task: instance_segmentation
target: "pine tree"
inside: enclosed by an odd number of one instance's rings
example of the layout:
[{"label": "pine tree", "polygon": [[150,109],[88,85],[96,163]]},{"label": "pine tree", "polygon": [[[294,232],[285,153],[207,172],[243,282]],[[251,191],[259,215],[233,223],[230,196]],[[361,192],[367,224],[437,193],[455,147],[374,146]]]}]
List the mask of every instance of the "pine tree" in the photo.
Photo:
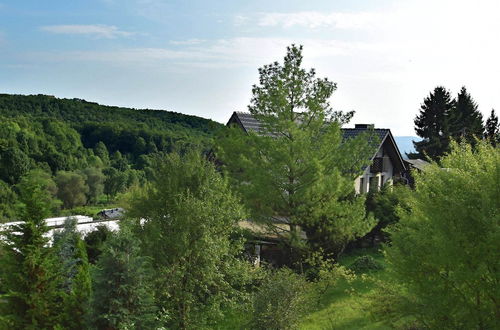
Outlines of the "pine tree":
[{"label": "pine tree", "polygon": [[55,252],[59,261],[58,282],[62,294],[61,319],[61,325],[66,328],[71,329],[87,329],[86,319],[91,291],[90,267],[87,258],[87,254],[84,242],[77,231],[75,219],[68,218],[65,223],[62,231],[54,234],[54,242]]},{"label": "pine tree", "polygon": [[480,139],[482,136],[484,131],[482,114],[478,110],[478,105],[467,91],[465,87],[462,87],[458,95],[455,103],[448,116],[449,128],[449,133],[452,138],[457,141],[465,141],[470,144],[475,144],[475,139]]},{"label": "pine tree", "polygon": [[259,85],[252,86],[253,95],[249,109],[252,114],[261,124],[260,132],[242,132],[240,128],[229,129],[226,137],[221,137],[218,155],[233,180],[233,184],[239,191],[252,214],[252,219],[272,227],[284,221],[290,224],[290,232],[282,235],[282,241],[290,250],[291,262],[300,262],[300,254],[309,250],[300,236],[300,228],[306,231],[309,243],[316,247],[320,246],[329,253],[340,254],[348,242],[370,230],[371,223],[366,221],[363,197],[355,198],[353,182],[369,159],[371,148],[367,142],[367,136],[343,141],[341,126],[351,118],[353,113],[332,112],[329,100],[337,85],[325,78],[317,78],[314,69],[308,71],[302,68],[302,47],[292,46],[288,48],[283,64],[276,62],[259,69],[260,78]]},{"label": "pine tree", "polygon": [[500,127],[499,120],[495,113],[495,109],[492,109],[490,116],[487,120],[486,122],[485,133],[485,138],[494,146],[500,145]]},{"label": "pine tree", "polygon": [[418,154],[417,158],[428,158],[436,160],[449,150],[449,136],[448,117],[455,104],[451,97],[449,92],[443,86],[438,86],[424,100],[423,104],[421,105],[420,112],[414,120],[416,134],[424,139],[418,142],[414,142],[415,148]]},{"label": "pine tree", "polygon": [[7,292],[0,296],[0,310],[5,328],[20,329],[45,329],[52,328],[58,324],[58,311],[56,303],[60,295],[55,285],[56,267],[54,255],[49,245],[49,241],[47,237],[48,229],[44,220],[49,213],[50,198],[42,188],[34,182],[26,182],[20,192],[20,199],[23,204],[21,215],[23,222],[9,228],[3,233],[2,246],[2,257],[0,261],[0,277],[2,281],[2,289]]},{"label": "pine tree", "polygon": [[156,310],[154,306],[153,292],[151,288],[152,274],[147,258],[142,256],[138,244],[138,240],[132,233],[126,224],[122,223],[118,233],[109,237],[105,243],[104,251],[99,257],[93,277],[92,319],[95,327],[99,329],[154,329]]}]

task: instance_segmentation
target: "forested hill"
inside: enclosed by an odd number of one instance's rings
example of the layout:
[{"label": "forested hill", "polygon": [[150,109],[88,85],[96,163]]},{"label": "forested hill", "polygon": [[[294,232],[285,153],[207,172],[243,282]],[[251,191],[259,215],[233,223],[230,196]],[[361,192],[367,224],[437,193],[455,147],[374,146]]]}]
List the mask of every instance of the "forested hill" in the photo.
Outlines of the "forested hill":
[{"label": "forested hill", "polygon": [[[59,99],[53,96],[39,95],[16,95],[0,94],[0,222],[10,219],[14,216],[12,206],[16,204],[16,195],[19,191],[19,184],[44,177],[48,180],[47,187],[54,185],[53,180],[57,183],[58,198],[62,200],[64,208],[93,204],[105,196],[109,199],[137,183],[145,182],[152,157],[158,153],[185,150],[197,145],[205,149],[209,148],[212,135],[223,125],[207,119],[168,111],[154,110],[142,110],[105,106],[79,99]],[[78,201],[64,201],[64,196],[77,194],[74,188],[64,192],[65,186],[69,179],[74,180],[68,187],[76,187],[75,181],[83,182]]]},{"label": "forested hill", "polygon": [[193,134],[204,133],[211,133],[222,125],[218,123],[204,118],[168,111],[143,109],[144,110],[102,105],[80,99],[60,99],[53,96],[45,95],[20,95],[0,94],[0,114],[7,116],[24,116],[47,117],[71,123],[78,126],[86,122],[113,123],[120,125],[132,127],[138,125],[152,129],[159,129],[176,130],[185,128],[192,129]]}]

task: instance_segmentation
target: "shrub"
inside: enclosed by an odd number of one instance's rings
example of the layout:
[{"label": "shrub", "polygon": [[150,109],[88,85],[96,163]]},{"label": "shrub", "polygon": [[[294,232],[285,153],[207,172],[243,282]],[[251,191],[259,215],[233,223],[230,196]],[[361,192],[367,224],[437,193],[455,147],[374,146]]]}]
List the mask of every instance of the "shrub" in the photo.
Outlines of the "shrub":
[{"label": "shrub", "polygon": [[253,329],[296,329],[301,318],[308,311],[310,297],[307,293],[310,285],[303,276],[297,274],[285,268],[271,273],[255,296],[252,326]]},{"label": "shrub", "polygon": [[372,271],[379,270],[383,268],[383,266],[371,256],[367,255],[365,255],[356,258],[349,268],[353,271],[357,273],[364,273]]}]

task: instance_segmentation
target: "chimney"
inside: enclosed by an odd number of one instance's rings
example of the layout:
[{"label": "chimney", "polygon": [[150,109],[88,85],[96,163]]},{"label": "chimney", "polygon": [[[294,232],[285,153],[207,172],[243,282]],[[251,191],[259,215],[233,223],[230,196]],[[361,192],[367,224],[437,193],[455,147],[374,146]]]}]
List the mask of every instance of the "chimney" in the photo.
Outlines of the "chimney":
[{"label": "chimney", "polygon": [[355,129],[374,129],[374,124],[355,124]]}]

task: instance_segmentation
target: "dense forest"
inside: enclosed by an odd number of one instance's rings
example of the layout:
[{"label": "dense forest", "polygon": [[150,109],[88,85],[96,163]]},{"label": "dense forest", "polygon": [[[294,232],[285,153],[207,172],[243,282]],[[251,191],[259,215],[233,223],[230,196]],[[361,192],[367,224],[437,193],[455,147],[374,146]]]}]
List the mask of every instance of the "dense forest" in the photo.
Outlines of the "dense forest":
[{"label": "dense forest", "polygon": [[[16,213],[17,187],[20,183],[34,177],[30,172],[35,171],[46,173],[47,185],[54,188],[49,190],[62,201],[62,207],[66,208],[97,203],[103,196],[107,196],[108,200],[132,185],[145,180],[150,156],[158,153],[187,150],[194,145],[204,147],[222,125],[213,121],[198,117],[160,110],[142,110],[105,106],[79,99],[61,99],[45,95],[16,95],[0,94],[0,188],[0,222],[15,218]],[[68,184],[78,190],[70,196],[64,190]]]}]

